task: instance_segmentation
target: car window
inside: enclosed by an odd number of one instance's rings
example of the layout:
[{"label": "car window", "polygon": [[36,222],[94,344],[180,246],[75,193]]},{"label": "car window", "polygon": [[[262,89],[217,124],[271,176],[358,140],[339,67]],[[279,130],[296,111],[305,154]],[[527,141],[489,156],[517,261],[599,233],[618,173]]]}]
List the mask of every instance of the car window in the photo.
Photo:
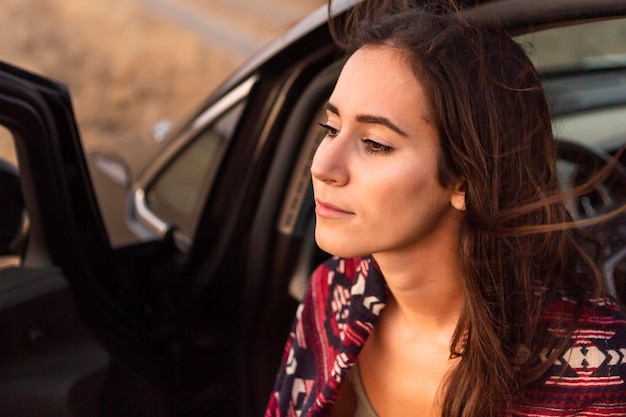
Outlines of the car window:
[{"label": "car window", "polygon": [[626,19],[598,21],[534,32],[519,37],[515,39],[526,47],[527,52],[540,72],[558,72],[578,70],[586,70],[602,68],[619,67],[626,65]]},{"label": "car window", "polygon": [[626,142],[626,96],[624,96],[624,104],[611,107],[605,107],[563,115],[555,118],[553,125],[555,136],[610,152],[614,151]]},{"label": "car window", "polygon": [[177,154],[147,189],[148,207],[157,215],[174,225],[188,237],[192,236],[199,210],[206,192],[212,181],[225,148],[233,134],[246,102],[240,101],[198,134]]},{"label": "car window", "polygon": [[1,158],[17,166],[17,162],[15,150],[14,145],[13,137],[10,131],[4,127],[5,126],[0,125],[0,158]]},{"label": "car window", "polygon": [[626,65],[626,19],[602,20],[561,27],[525,34],[515,39],[523,46],[536,67],[545,80],[546,91],[555,115],[554,122],[555,137],[611,152],[624,143],[626,136],[626,74],[623,70]]},{"label": "car window", "polygon": [[[27,219],[17,211],[21,204],[14,201],[13,193],[15,185],[11,178],[2,176],[5,174],[0,173],[0,206],[3,215],[0,219],[0,269],[11,266],[19,265],[21,258],[19,254],[24,243],[25,230],[20,230],[27,225],[23,222]],[[13,136],[9,130],[0,124],[0,170],[17,173],[17,161]]]}]

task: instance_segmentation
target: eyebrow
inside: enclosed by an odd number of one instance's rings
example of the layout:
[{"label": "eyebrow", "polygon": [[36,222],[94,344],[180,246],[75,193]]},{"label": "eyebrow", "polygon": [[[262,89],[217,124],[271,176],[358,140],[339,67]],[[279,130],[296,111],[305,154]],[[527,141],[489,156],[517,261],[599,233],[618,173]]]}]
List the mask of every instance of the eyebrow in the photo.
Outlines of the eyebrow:
[{"label": "eyebrow", "polygon": [[[405,137],[408,137],[409,135],[388,119],[384,117],[380,116],[370,115],[357,115],[356,120],[361,123],[372,124],[379,124],[384,126]],[[339,110],[334,105],[329,102],[325,102],[324,109],[333,113],[340,116]]]}]

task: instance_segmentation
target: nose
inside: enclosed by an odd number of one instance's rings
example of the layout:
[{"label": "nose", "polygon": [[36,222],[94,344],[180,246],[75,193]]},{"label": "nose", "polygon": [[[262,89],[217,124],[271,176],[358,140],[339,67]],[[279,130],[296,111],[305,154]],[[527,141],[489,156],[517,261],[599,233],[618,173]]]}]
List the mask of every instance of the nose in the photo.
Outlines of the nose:
[{"label": "nose", "polygon": [[314,178],[327,184],[338,185],[345,185],[348,181],[349,176],[347,166],[347,151],[345,142],[338,136],[332,139],[325,138],[320,144],[315,152],[311,166],[311,173]]}]

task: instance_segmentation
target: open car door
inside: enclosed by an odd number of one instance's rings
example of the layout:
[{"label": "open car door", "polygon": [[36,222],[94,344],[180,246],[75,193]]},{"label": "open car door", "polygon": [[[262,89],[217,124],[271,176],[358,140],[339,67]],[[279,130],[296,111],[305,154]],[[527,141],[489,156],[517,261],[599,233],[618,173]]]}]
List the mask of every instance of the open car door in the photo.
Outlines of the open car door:
[{"label": "open car door", "polygon": [[[133,316],[119,308],[106,285],[113,276],[124,274],[112,253],[91,186],[68,92],[64,86],[7,65],[0,63],[0,124],[6,140],[13,140],[19,173],[20,188],[0,187],[0,217],[25,203],[24,225],[10,239],[9,247],[18,261],[0,268],[0,410],[3,415],[20,416],[144,415],[131,410],[150,410],[153,416],[169,415],[154,389],[111,359],[114,355],[134,362],[135,356],[148,357],[132,348],[141,345],[138,334],[133,332]],[[124,405],[115,392],[123,392],[133,399],[132,405]],[[2,179],[4,186],[17,177],[4,168]]]},{"label": "open car door", "polygon": [[[15,243],[15,254],[21,258],[16,265],[0,268],[0,332],[2,336],[2,354],[0,358],[0,401],[4,415],[52,415],[56,416],[95,415],[91,406],[105,376],[110,356],[95,340],[79,315],[72,293],[85,305],[91,305],[95,295],[91,287],[92,271],[107,263],[106,237],[99,222],[90,187],[81,180],[86,172],[68,94],[63,87],[5,65],[0,65],[0,121],[7,140],[13,140],[20,169],[21,194],[26,207],[28,229],[24,236],[12,236],[12,240],[26,240],[19,245]],[[0,216],[20,197],[19,191],[11,195],[3,195],[0,200]]]}]

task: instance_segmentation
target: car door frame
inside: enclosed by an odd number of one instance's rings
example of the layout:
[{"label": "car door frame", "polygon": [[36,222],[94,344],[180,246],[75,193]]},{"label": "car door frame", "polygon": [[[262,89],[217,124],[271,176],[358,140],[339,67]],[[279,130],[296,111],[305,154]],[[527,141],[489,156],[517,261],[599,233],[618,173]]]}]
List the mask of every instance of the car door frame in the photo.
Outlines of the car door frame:
[{"label": "car door frame", "polygon": [[76,390],[94,401],[105,378],[109,356],[83,318],[91,317],[90,324],[109,320],[111,312],[94,306],[105,307],[94,274],[95,269],[107,270],[107,242],[90,186],[67,89],[61,85],[0,62],[0,123],[10,131],[13,137],[20,171],[20,181],[29,220],[28,242],[20,265],[0,270],[0,326],[3,330],[3,356],[0,367],[3,376],[0,391],[4,410],[14,415],[30,415],[38,410],[52,415],[95,411],[94,404],[74,397]]}]

